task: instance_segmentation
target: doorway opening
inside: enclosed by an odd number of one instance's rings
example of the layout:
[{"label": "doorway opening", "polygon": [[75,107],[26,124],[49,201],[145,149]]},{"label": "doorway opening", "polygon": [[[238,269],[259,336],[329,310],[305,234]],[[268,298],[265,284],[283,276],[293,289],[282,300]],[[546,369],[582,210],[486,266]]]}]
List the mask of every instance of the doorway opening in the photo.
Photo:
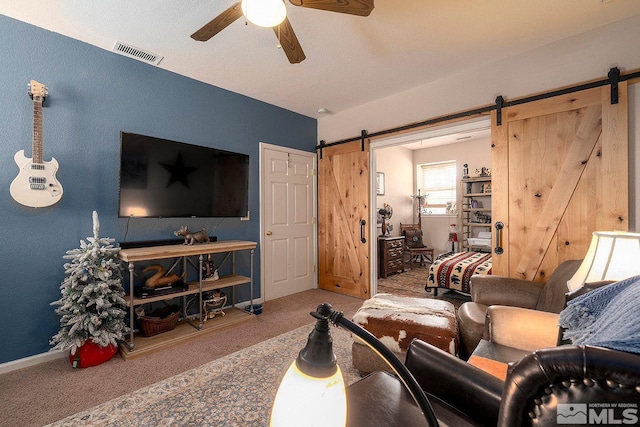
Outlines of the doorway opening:
[{"label": "doorway opening", "polygon": [[[371,294],[378,292],[378,281],[380,277],[379,237],[382,233],[379,211],[386,204],[392,208],[393,214],[388,220],[392,230],[387,232],[390,237],[401,237],[400,224],[418,224],[418,212],[414,202],[419,186],[417,181],[418,165],[443,161],[455,161],[457,166],[457,182],[462,176],[464,163],[472,171],[478,168],[491,168],[491,129],[489,117],[482,117],[460,123],[445,125],[429,129],[374,141],[370,144],[370,182],[375,183],[379,173],[384,175],[385,192],[376,191],[376,185],[371,185],[370,235],[378,237],[370,240],[371,268]],[[451,250],[451,244],[448,240],[450,225],[460,223],[460,213],[456,210],[450,210],[445,214],[434,215],[426,214],[420,218],[424,242],[429,247],[434,249],[434,256]],[[426,275],[421,282],[414,285],[423,292]],[[458,187],[457,206],[460,206],[460,192]],[[411,264],[405,264],[405,272]]]}]

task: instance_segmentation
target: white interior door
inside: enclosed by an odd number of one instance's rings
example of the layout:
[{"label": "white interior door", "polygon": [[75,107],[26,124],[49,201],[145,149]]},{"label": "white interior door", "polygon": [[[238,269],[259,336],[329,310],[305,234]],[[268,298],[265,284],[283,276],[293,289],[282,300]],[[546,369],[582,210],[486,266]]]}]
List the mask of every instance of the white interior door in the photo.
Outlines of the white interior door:
[{"label": "white interior door", "polygon": [[314,230],[315,218],[315,195],[314,174],[315,154],[270,145],[261,144],[261,161],[262,238],[263,294],[266,301],[314,288],[316,284],[315,275],[316,243]]}]

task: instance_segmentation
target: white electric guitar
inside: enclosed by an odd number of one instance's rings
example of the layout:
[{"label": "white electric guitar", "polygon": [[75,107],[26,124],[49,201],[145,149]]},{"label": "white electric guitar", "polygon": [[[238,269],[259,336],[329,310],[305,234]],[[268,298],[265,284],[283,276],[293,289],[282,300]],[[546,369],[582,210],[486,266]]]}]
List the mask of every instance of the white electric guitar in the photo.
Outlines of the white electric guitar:
[{"label": "white electric guitar", "polygon": [[59,166],[57,161],[54,157],[48,162],[44,162],[42,158],[42,107],[44,100],[48,94],[44,85],[33,80],[30,83],[29,95],[33,100],[33,124],[32,159],[26,157],[22,149],[15,154],[14,159],[19,169],[19,173],[10,186],[10,193],[17,202],[28,207],[46,207],[57,203],[62,197],[63,189],[55,176]]}]

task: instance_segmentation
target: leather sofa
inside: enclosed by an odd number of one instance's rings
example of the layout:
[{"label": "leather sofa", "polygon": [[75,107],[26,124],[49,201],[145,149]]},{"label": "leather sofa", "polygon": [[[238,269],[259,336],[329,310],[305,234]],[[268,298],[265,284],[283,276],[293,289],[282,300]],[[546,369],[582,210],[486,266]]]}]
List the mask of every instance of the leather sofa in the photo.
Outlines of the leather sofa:
[{"label": "leather sofa", "polygon": [[[570,345],[538,350],[529,354],[522,360],[510,366],[504,382],[425,342],[414,340],[409,347],[405,364],[427,394],[441,426],[465,426],[478,425],[506,427],[531,426],[554,426],[567,423],[568,417],[577,416],[575,424],[633,424],[638,422],[640,406],[640,355],[595,347]],[[427,425],[418,408],[397,378],[381,371],[374,373],[347,387],[349,409],[348,426],[377,425],[392,426]]]},{"label": "leather sofa", "polygon": [[637,424],[639,419],[640,395],[638,388],[640,384],[640,355],[597,347],[569,345],[535,351],[510,368],[503,389],[503,398],[499,413],[498,427],[537,426],[555,426],[559,424],[570,424],[572,417],[575,424]]},{"label": "leather sofa", "polygon": [[[491,426],[496,424],[501,397],[503,383],[499,379],[424,341],[414,339],[409,347],[405,364],[426,393],[441,427]],[[427,425],[423,415],[402,383],[398,378],[384,371],[376,371],[347,387],[348,411],[347,425],[352,427],[371,426],[420,426]]]},{"label": "leather sofa", "polygon": [[[537,321],[546,324],[556,321],[557,316],[550,316],[544,313],[559,313],[565,306],[565,295],[568,291],[566,283],[576,272],[582,261],[578,260],[570,260],[560,264],[549,278],[546,283],[488,275],[476,275],[471,278],[471,295],[472,301],[462,304],[457,313],[458,323],[460,334],[460,355],[467,358],[473,351],[482,338],[489,339],[489,331],[485,324],[488,318],[501,316],[507,318],[511,316],[510,321],[500,324],[523,324],[518,316],[530,316],[531,309],[540,312]],[[553,341],[557,338],[557,327],[556,335],[551,337],[551,342],[548,335],[540,336],[535,335],[539,325],[531,323],[527,333],[519,336],[529,341],[522,349],[528,351],[553,345]],[[487,311],[490,306],[502,306],[498,309]],[[494,332],[505,334],[507,330]],[[518,336],[508,337],[517,340]]]}]

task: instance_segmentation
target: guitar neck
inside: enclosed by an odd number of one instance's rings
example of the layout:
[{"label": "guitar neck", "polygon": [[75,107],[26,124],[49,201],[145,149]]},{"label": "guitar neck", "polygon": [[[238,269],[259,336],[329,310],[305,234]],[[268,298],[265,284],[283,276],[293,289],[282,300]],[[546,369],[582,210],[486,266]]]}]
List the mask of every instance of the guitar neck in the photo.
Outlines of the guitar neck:
[{"label": "guitar neck", "polygon": [[35,164],[43,164],[42,155],[42,146],[43,142],[42,131],[42,96],[34,96],[33,101],[33,130],[32,153],[32,162]]}]

